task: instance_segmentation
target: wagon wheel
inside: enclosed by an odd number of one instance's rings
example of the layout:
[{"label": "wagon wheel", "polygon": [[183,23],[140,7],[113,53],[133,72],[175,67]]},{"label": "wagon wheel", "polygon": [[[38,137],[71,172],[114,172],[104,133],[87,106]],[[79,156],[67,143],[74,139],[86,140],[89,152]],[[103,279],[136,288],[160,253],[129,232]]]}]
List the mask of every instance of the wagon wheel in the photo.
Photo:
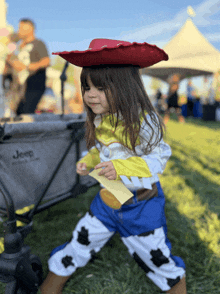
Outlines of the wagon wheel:
[{"label": "wagon wheel", "polygon": [[[30,262],[33,270],[36,274],[38,278],[38,285],[40,286],[42,284],[43,280],[43,273],[42,264],[40,258],[34,255],[30,255]],[[17,286],[15,293],[16,294],[35,294],[39,291],[38,290],[29,292],[31,291],[20,281],[18,281]]]}]

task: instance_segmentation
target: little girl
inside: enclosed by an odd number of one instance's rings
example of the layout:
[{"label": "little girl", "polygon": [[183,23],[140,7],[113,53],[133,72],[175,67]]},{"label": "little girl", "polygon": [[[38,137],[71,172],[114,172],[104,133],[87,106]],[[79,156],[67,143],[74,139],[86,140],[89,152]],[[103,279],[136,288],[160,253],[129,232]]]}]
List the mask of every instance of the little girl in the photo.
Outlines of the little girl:
[{"label": "little girl", "polygon": [[167,161],[171,155],[171,148],[163,141],[164,127],[163,121],[153,107],[147,95],[139,74],[139,68],[150,66],[162,60],[168,60],[167,54],[156,46],[145,43],[135,43],[106,39],[93,39],[88,50],[56,53],[74,65],[83,67],[81,74],[81,86],[84,105],[87,113],[86,128],[86,138],[88,153],[77,164],[77,173],[81,175],[88,175],[92,168],[98,169],[102,168],[99,173],[110,181],[119,180],[132,192],[133,197],[122,205],[101,183],[101,189],[92,202],[89,211],[78,222],[72,234],[72,239],[52,251],[48,262],[49,266],[49,274],[41,286],[41,293],[61,294],[65,284],[77,268],[85,266],[90,260],[107,242],[117,231],[130,254],[150,279],[165,293],[186,294],[185,271],[185,265],[182,259],[171,254],[171,244],[167,237],[167,228],[164,210],[165,202],[164,194],[157,174],[163,174]]}]

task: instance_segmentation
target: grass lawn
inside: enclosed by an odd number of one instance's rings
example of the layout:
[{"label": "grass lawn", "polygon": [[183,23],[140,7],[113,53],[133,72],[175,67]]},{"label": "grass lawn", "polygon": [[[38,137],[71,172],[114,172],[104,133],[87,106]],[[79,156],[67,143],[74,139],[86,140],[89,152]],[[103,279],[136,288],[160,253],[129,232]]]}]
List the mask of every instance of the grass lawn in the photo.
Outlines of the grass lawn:
[{"label": "grass lawn", "polygon": [[[195,119],[186,119],[186,124],[179,124],[173,114],[168,124],[165,142],[169,143],[172,149],[172,155],[163,174],[159,177],[166,197],[166,211],[168,231],[168,235],[173,247],[172,253],[182,257],[186,264],[187,272],[187,286],[188,294],[215,294],[220,293],[220,160],[220,122],[206,122]],[[83,268],[79,268],[73,275],[64,288],[63,294],[75,293],[80,294],[146,294],[158,294],[162,292],[146,277],[144,272],[129,255],[127,250],[117,233],[104,248],[97,254],[97,258],[93,263],[89,263]],[[32,231],[25,240],[26,244],[30,246],[32,253],[39,256],[43,265],[45,279],[48,272],[47,260],[52,249],[70,239],[74,228],[80,218],[88,211],[91,201],[99,190],[99,184],[90,188],[87,193],[80,195],[75,199],[70,199],[34,216],[34,223]],[[0,293],[4,294],[5,284],[0,283]],[[0,231],[2,234],[2,227],[0,223]]]}]

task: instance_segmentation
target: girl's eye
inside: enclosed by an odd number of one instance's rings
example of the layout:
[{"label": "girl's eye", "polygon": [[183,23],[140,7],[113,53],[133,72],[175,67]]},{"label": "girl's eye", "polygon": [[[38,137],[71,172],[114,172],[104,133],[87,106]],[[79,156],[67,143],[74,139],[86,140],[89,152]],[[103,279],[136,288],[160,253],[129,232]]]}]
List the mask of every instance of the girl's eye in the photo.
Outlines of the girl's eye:
[{"label": "girl's eye", "polygon": [[90,87],[85,87],[84,89],[85,91],[89,91],[90,89]]},{"label": "girl's eye", "polygon": [[98,87],[99,92],[100,91],[104,91],[104,88],[102,87]]}]

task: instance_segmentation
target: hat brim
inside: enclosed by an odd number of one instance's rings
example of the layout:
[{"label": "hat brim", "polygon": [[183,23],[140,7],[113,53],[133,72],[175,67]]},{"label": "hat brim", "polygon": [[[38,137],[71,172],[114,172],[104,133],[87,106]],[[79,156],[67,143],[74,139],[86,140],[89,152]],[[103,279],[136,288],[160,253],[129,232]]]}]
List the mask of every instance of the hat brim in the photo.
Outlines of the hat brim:
[{"label": "hat brim", "polygon": [[120,44],[115,48],[102,47],[101,49],[90,49],[83,51],[73,51],[53,52],[52,55],[58,55],[63,58],[70,63],[80,67],[100,65],[109,65],[118,64],[122,65],[129,64],[142,68],[151,66],[163,60],[165,61],[168,60],[168,55],[161,49],[154,45],[146,43],[140,43],[134,42],[130,44]]}]

